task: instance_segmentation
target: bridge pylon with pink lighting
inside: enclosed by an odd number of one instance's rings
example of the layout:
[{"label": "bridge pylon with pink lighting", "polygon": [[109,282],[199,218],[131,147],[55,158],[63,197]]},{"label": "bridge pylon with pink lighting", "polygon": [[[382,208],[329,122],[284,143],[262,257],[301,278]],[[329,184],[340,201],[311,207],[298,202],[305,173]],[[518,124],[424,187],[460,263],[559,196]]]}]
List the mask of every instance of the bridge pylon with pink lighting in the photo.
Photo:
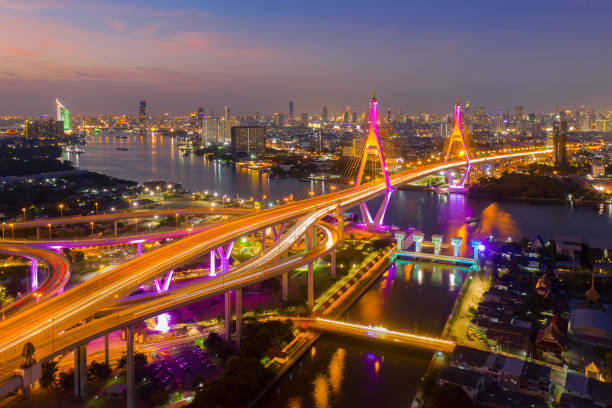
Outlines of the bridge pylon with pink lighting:
[{"label": "bridge pylon with pink lighting", "polygon": [[384,218],[393,190],[391,185],[378,130],[377,117],[377,102],[374,91],[370,101],[369,116],[370,126],[359,168],[355,184],[357,186],[361,185],[363,180],[367,161],[380,162],[387,189],[385,197],[374,218],[372,216],[365,202],[360,204],[360,208],[363,220],[365,224],[368,228],[378,228],[382,227]]},{"label": "bridge pylon with pink lighting", "polygon": [[454,113],[454,123],[452,131],[448,138],[444,152],[444,163],[456,160],[466,160],[466,164],[464,172],[460,179],[455,179],[450,170],[445,171],[450,190],[463,189],[468,180],[471,164],[462,126],[461,108],[459,103],[459,99],[457,97]]}]

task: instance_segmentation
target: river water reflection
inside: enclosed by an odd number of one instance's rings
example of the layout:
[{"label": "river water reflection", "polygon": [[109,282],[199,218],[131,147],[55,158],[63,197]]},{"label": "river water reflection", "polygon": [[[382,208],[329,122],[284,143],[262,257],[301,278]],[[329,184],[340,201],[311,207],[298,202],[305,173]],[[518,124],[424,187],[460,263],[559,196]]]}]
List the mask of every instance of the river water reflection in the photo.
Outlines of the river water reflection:
[{"label": "river water reflection", "polygon": [[[384,348],[377,345],[324,336],[259,404],[263,407],[385,407],[408,406],[431,357],[429,353]],[[449,195],[415,191],[395,191],[389,205],[385,223],[405,227],[414,227],[423,231],[428,240],[431,234],[443,234],[446,242],[453,236],[463,237],[462,254],[470,255],[469,240],[475,238],[533,237],[539,233],[546,240],[558,235],[571,235],[583,238],[609,238],[612,230],[612,207],[608,205],[597,207],[574,207],[566,203],[538,203],[508,200],[499,202],[489,198],[474,198],[456,194]],[[158,136],[154,137],[132,134],[126,139],[116,138],[111,135],[89,137],[85,155],[67,157],[81,168],[138,181],[163,179],[182,183],[186,189],[194,191],[216,191],[220,194],[260,197],[265,194],[273,201],[291,193],[295,196],[306,190],[322,191],[320,183],[307,183],[295,179],[269,180],[262,173],[229,167],[195,156],[182,157],[174,138]],[[415,264],[413,270],[400,263],[391,268],[351,309],[343,318],[350,321],[433,335],[439,335],[465,274],[463,270],[425,264]],[[465,225],[466,217],[480,217],[477,225]],[[368,204],[373,210],[382,197]],[[129,150],[116,150],[118,146]]]},{"label": "river water reflection", "polygon": [[[384,347],[379,344],[345,338],[323,335],[293,368],[280,380],[278,384],[260,403],[260,407],[391,407],[409,406],[419,382],[431,358],[430,352]],[[350,321],[437,336],[439,335],[466,273],[465,269],[445,267],[431,264],[398,262],[389,269],[357,302],[343,318]]]}]

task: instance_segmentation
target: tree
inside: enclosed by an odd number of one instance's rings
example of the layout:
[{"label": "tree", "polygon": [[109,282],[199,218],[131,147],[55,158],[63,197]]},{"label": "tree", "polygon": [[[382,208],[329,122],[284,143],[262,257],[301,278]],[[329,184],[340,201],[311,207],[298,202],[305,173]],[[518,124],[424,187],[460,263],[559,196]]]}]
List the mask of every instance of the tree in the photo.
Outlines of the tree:
[{"label": "tree", "polygon": [[276,278],[270,278],[261,282],[261,288],[264,293],[269,295],[272,294],[281,290],[281,285],[278,279]]},{"label": "tree", "polygon": [[425,408],[470,408],[475,407],[475,404],[462,388],[454,384],[443,384],[445,385],[433,387],[425,404]]},{"label": "tree", "polygon": [[105,379],[109,377],[111,373],[110,367],[105,363],[99,363],[94,360],[91,363],[88,368],[88,375],[99,380]]},{"label": "tree", "polygon": [[74,370],[75,369],[71,368],[66,372],[61,372],[59,375],[59,384],[62,389],[66,391],[71,391],[74,387]]},{"label": "tree", "polygon": [[43,389],[44,388],[53,387],[55,383],[55,376],[58,370],[58,364],[55,360],[51,360],[42,364],[41,371],[41,378],[39,379],[39,383]]}]

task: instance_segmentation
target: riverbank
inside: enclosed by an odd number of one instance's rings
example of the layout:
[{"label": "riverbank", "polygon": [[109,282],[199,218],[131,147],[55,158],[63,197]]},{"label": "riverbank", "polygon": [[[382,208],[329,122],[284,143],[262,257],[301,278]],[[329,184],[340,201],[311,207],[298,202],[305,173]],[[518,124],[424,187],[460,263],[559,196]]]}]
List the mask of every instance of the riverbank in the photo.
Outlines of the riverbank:
[{"label": "riverbank", "polygon": [[[385,249],[382,256],[370,261],[364,261],[365,265],[354,273],[345,277],[348,283],[358,275],[360,276],[359,280],[351,285],[352,290],[348,291],[344,291],[340,298],[336,298],[334,302],[325,308],[321,313],[323,315],[336,318],[340,316],[358,300],[371,286],[389,267],[392,262],[391,257],[396,247],[395,243]],[[274,379],[266,387],[248,406],[251,407],[256,406],[261,400],[292,367],[296,362],[300,360],[306,351],[310,349],[320,337],[322,333],[306,332],[305,334],[306,338],[287,359],[283,365],[277,372]],[[345,285],[339,285],[341,291]]]}]

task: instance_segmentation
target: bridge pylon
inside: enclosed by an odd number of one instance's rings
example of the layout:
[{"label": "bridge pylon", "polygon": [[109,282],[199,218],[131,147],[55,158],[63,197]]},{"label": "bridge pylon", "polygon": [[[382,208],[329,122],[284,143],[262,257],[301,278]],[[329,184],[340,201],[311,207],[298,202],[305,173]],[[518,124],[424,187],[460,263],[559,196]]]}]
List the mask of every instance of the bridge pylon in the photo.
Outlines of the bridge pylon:
[{"label": "bridge pylon", "polygon": [[[454,112],[454,123],[452,131],[447,140],[448,141],[445,150],[443,163],[456,160],[465,160],[466,164],[463,176],[458,181],[453,178],[450,170],[446,170],[446,175],[450,190],[451,189],[463,189],[468,180],[471,164],[468,151],[463,132],[462,126],[461,109],[458,97],[457,100]],[[454,147],[457,146],[458,150]]]},{"label": "bridge pylon", "polygon": [[358,186],[362,184],[366,163],[370,160],[379,161],[384,175],[387,191],[384,199],[374,218],[373,218],[365,203],[361,203],[360,208],[362,215],[362,219],[368,228],[374,227],[374,228],[382,226],[384,218],[393,189],[390,183],[389,176],[377,126],[377,102],[374,90],[370,102],[369,113],[370,127],[364,147],[364,149],[356,179],[355,185]]}]

